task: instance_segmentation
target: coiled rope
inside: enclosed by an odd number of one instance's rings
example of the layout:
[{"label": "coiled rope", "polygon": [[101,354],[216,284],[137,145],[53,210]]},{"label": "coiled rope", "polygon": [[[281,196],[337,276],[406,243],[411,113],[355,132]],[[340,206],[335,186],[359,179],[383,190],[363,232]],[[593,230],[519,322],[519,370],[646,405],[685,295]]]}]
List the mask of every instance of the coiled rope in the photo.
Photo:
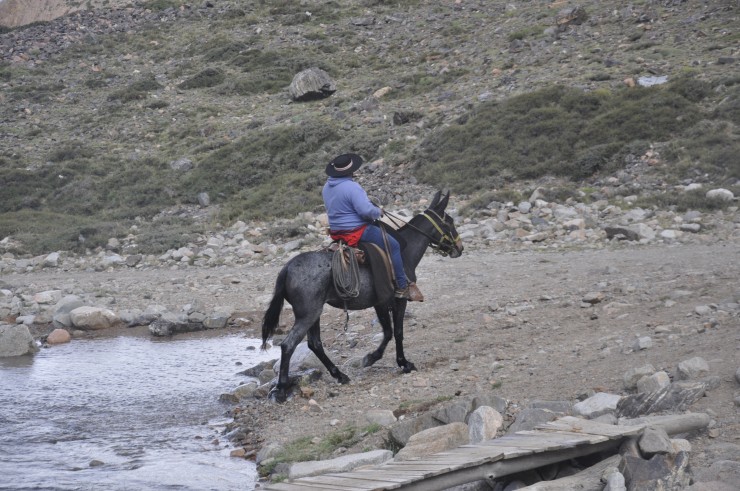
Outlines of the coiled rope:
[{"label": "coiled rope", "polygon": [[347,300],[351,298],[355,298],[359,296],[359,266],[354,251],[344,243],[340,241],[339,248],[334,254],[332,258],[332,274],[335,290],[344,303],[345,319],[344,331],[348,329],[349,316],[347,306]]}]

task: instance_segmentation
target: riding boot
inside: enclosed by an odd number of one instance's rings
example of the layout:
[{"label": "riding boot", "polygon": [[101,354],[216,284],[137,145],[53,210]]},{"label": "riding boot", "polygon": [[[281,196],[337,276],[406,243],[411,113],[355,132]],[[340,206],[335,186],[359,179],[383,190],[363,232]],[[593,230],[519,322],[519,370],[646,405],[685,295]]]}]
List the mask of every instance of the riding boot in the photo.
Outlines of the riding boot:
[{"label": "riding boot", "polygon": [[423,295],[415,283],[409,283],[407,290],[407,297],[409,301],[415,301],[422,302],[425,300]]}]

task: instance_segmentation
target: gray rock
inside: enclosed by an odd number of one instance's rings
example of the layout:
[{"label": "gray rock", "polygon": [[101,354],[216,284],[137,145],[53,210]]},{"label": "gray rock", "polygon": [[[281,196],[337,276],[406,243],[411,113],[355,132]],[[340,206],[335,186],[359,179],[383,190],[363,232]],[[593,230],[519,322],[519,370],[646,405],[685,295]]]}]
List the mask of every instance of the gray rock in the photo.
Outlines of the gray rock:
[{"label": "gray rock", "polygon": [[503,417],[498,411],[488,406],[481,406],[468,415],[468,426],[470,443],[475,444],[487,440],[495,438],[496,434],[503,424]]},{"label": "gray rock", "polygon": [[638,393],[649,393],[657,391],[669,386],[671,383],[669,375],[665,371],[660,371],[646,377],[643,377],[637,384],[637,389]]},{"label": "gray rock", "polygon": [[626,491],[625,479],[622,473],[615,469],[611,468],[606,471],[603,480],[607,481],[603,491]]},{"label": "gray rock", "polygon": [[605,227],[604,230],[606,233],[608,241],[614,239],[620,240],[639,241],[639,235],[635,231],[622,227]]},{"label": "gray rock", "polygon": [[207,315],[203,321],[204,327],[208,329],[221,329],[226,327],[231,316],[232,309],[225,309],[221,310],[218,310]]},{"label": "gray rock", "polygon": [[54,327],[72,327],[72,322],[70,312],[75,309],[84,306],[84,303],[81,298],[75,295],[68,295],[63,298],[54,306],[52,319]]},{"label": "gray rock", "polygon": [[59,262],[60,256],[61,255],[57,252],[53,252],[49,254],[48,254],[44,260],[42,264],[42,267],[57,267]]},{"label": "gray rock", "polygon": [[260,464],[269,458],[273,458],[279,455],[284,449],[282,445],[272,442],[274,443],[269,443],[262,447],[258,452],[255,459],[256,464]]},{"label": "gray rock", "polygon": [[97,330],[106,329],[115,326],[121,322],[118,316],[110,310],[98,307],[82,306],[70,311],[70,319],[73,327],[83,330]]},{"label": "gray rock", "polygon": [[202,207],[208,207],[210,204],[210,197],[208,193],[206,192],[201,192],[197,194],[197,198],[198,204]]},{"label": "gray rock", "polygon": [[395,457],[396,461],[410,460],[415,458],[429,455],[470,443],[468,427],[465,423],[457,423],[457,422],[429,429],[413,435],[408,441],[405,447],[398,452]]},{"label": "gray rock", "polygon": [[635,389],[639,380],[646,376],[652,375],[656,370],[652,365],[648,364],[641,367],[633,368],[629,369],[623,376],[623,383],[625,388],[629,390]]},{"label": "gray rock", "polygon": [[260,385],[265,384],[273,380],[277,375],[275,371],[271,368],[267,368],[260,371],[257,377],[259,381]]},{"label": "gray rock", "polygon": [[701,228],[701,224],[697,223],[685,223],[680,225],[679,229],[684,232],[696,233],[700,232]]},{"label": "gray rock", "polygon": [[624,397],[619,403],[617,407],[617,414],[621,417],[633,418],[662,411],[670,410],[674,412],[685,410],[705,394],[706,388],[704,384],[700,382],[674,382],[669,386],[657,391],[649,393],[643,393]]},{"label": "gray rock", "polygon": [[640,239],[648,240],[649,241],[654,239],[656,234],[652,228],[646,224],[642,223],[639,223],[631,227],[633,230],[638,235]]},{"label": "gray rock", "polygon": [[688,360],[683,361],[678,364],[677,371],[677,378],[680,380],[691,380],[706,376],[709,372],[709,365],[702,357],[695,357]]},{"label": "gray rock", "polygon": [[445,424],[434,418],[429,412],[415,418],[407,419],[400,421],[391,427],[389,433],[389,438],[393,444],[400,446],[405,446],[412,435],[430,428],[438,427]]},{"label": "gray rock", "polygon": [[370,409],[365,413],[365,417],[368,422],[372,424],[377,424],[381,426],[386,427],[391,425],[397,421],[397,419],[391,410],[375,409]]},{"label": "gray rock", "polygon": [[735,379],[738,384],[740,384],[740,368],[738,368],[735,373]]},{"label": "gray rock", "polygon": [[588,292],[582,299],[583,302],[590,304],[596,304],[602,302],[606,297],[603,292]]},{"label": "gray rock", "polygon": [[12,357],[33,354],[39,350],[27,326],[23,325],[0,325],[0,357]]},{"label": "gray rock", "polygon": [[296,101],[305,101],[325,98],[330,96],[337,90],[334,82],[326,72],[317,67],[311,67],[296,74],[293,79],[289,87],[289,93],[292,99]]},{"label": "gray rock", "polygon": [[330,473],[348,472],[358,467],[373,465],[379,465],[393,458],[393,453],[389,450],[375,450],[363,453],[346,455],[329,460],[321,461],[298,462],[291,465],[288,472],[289,479],[297,479],[303,477],[315,476]]},{"label": "gray rock", "polygon": [[590,419],[609,413],[613,413],[617,410],[617,406],[622,397],[618,395],[600,392],[591,397],[574,405],[573,410],[575,414]]},{"label": "gray rock", "polygon": [[534,429],[536,426],[553,421],[559,417],[565,415],[564,413],[554,412],[544,408],[525,408],[517,414],[514,423],[507,429],[507,434]]},{"label": "gray rock", "polygon": [[627,489],[631,491],[654,491],[677,490],[686,488],[690,483],[689,455],[685,452],[679,452],[675,454],[657,454],[648,460],[632,455],[624,455],[623,465],[621,469],[628,484]]},{"label": "gray rock", "polygon": [[479,394],[473,397],[471,410],[474,410],[482,406],[490,406],[501,414],[505,414],[509,405],[509,401],[506,399],[494,394],[488,393],[482,393],[484,394]]},{"label": "gray rock", "polygon": [[634,350],[638,351],[647,349],[652,348],[652,339],[648,336],[638,337],[633,346]]},{"label": "gray rock", "polygon": [[657,427],[648,427],[643,432],[639,440],[638,445],[640,450],[645,457],[649,458],[656,454],[665,454],[672,453],[673,449],[673,446],[668,435],[664,429]]},{"label": "gray rock", "polygon": [[232,393],[238,401],[241,401],[253,397],[255,392],[258,388],[258,384],[254,382],[249,382],[236,388]]},{"label": "gray rock", "polygon": [[734,201],[734,194],[729,190],[721,188],[711,190],[706,193],[706,198],[711,199],[715,199],[725,201]]}]

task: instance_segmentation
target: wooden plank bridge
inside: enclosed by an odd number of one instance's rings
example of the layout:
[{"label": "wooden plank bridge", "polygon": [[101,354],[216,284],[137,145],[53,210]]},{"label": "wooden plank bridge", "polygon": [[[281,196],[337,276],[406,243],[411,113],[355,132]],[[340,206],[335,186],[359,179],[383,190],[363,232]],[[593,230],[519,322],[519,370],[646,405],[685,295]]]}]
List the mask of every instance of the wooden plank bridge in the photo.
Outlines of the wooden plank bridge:
[{"label": "wooden plank bridge", "polygon": [[421,491],[440,490],[473,481],[486,480],[490,482],[499,477],[618,447],[625,438],[641,433],[645,425],[627,426],[614,426],[568,416],[539,426],[535,430],[519,432],[473,445],[464,445],[451,450],[412,460],[387,462],[381,465],[358,469],[350,472],[334,473],[296,479],[292,481],[267,485],[264,489],[279,491],[353,491],[357,490],[376,491],[386,490]]}]

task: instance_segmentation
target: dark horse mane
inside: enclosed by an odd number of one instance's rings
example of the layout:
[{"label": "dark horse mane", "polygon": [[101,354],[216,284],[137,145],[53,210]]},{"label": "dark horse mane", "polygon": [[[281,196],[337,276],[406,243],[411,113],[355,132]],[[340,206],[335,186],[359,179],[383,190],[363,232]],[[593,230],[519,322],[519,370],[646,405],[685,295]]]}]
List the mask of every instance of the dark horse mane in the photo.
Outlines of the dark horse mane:
[{"label": "dark horse mane", "polygon": [[[320,317],[324,304],[355,310],[360,310],[373,307],[383,328],[383,341],[375,351],[365,356],[363,366],[370,366],[381,358],[389,341],[395,336],[397,364],[407,373],[417,368],[406,359],[403,352],[403,321],[407,300],[391,296],[378,298],[373,287],[372,275],[369,268],[360,268],[360,293],[357,297],[346,300],[339,298],[334,288],[331,270],[331,253],[325,251],[304,252],[294,257],[282,268],[277,277],[273,297],[263,317],[262,330],[262,347],[266,348],[268,339],[274,334],[285,300],[292,304],[295,323],[281,344],[281,356],[278,380],[270,395],[272,399],[282,402],[288,398],[290,389],[289,372],[289,361],[296,347],[307,334],[309,347],[323,363],[332,376],[342,383],[349,383],[349,378],[338,369],[325,353],[320,338]],[[416,279],[415,270],[430,245],[440,252],[453,258],[461,256],[463,248],[452,219],[444,212],[449,200],[449,194],[442,196],[442,192],[437,192],[428,208],[394,232],[402,243],[402,255],[407,275],[412,281]]]}]

